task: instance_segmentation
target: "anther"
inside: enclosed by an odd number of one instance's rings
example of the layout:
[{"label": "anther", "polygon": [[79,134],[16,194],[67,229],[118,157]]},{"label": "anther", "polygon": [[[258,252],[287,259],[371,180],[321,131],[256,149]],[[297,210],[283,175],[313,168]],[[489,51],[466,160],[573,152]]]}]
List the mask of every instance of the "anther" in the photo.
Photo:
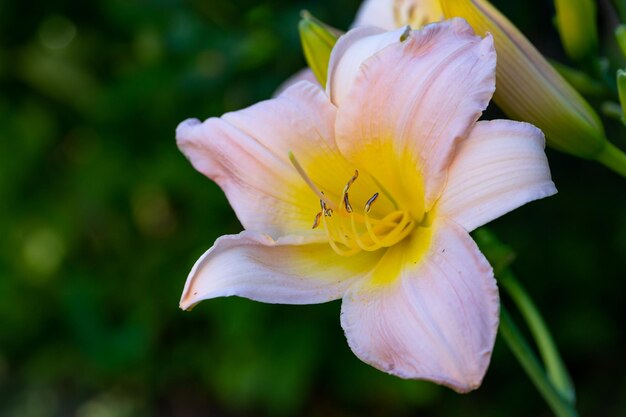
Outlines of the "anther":
[{"label": "anther", "polygon": [[343,191],[343,201],[345,208],[348,213],[352,213],[353,211],[352,207],[349,201],[349,199],[348,192],[351,185],[355,182],[359,175],[358,170],[355,170],[355,173],[347,183]]},{"label": "anther", "polygon": [[347,183],[345,187],[343,192],[344,194],[347,193],[351,185],[355,182],[359,175],[359,174],[358,170],[355,170],[355,173]]},{"label": "anther", "polygon": [[369,199],[368,199],[365,205],[365,210],[368,214],[373,204],[377,199],[379,195],[379,193],[377,192]]},{"label": "anther", "polygon": [[[327,217],[330,217],[333,211],[331,208],[329,208],[324,200],[320,200],[320,205],[322,213]],[[323,191],[322,194],[323,196]]]},{"label": "anther", "polygon": [[321,216],[322,216],[322,212],[318,212],[315,217],[314,224],[313,223],[312,229],[316,229],[320,224]]},{"label": "anther", "polygon": [[353,211],[352,207],[349,202],[348,195],[347,191],[343,196],[343,200],[345,208],[348,213],[352,213]]}]

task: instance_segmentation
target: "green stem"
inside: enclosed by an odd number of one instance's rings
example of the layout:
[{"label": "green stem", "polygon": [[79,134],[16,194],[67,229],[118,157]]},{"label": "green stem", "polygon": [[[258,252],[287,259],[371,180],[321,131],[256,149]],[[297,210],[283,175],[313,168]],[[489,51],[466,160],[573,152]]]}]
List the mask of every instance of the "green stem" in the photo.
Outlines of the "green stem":
[{"label": "green stem", "polygon": [[503,288],[507,291],[511,298],[515,303],[527,324],[534,338],[543,361],[546,368],[547,375],[555,387],[565,399],[574,405],[575,399],[575,392],[571,378],[562,361],[552,337],[545,323],[536,307],[524,289],[511,271],[512,270],[506,269],[499,274],[498,281]]},{"label": "green stem", "polygon": [[595,160],[599,162],[625,178],[626,178],[626,154],[614,145],[612,143],[608,142],[604,148],[601,153],[596,156]]},{"label": "green stem", "polygon": [[499,241],[495,235],[487,228],[481,228],[474,233],[474,238],[492,265],[500,287],[508,293],[525,320],[535,340],[545,365],[541,364],[536,355],[523,336],[504,307],[501,306],[502,311],[499,331],[501,335],[541,394],[558,417],[576,417],[574,388],[568,373],[562,361],[551,336],[540,314],[528,295],[510,269],[510,265],[515,256],[511,249]]},{"label": "green stem", "polygon": [[577,417],[578,415],[573,406],[559,393],[546,376],[538,360],[503,305],[501,309],[500,333],[528,375],[549,405],[557,417]]}]

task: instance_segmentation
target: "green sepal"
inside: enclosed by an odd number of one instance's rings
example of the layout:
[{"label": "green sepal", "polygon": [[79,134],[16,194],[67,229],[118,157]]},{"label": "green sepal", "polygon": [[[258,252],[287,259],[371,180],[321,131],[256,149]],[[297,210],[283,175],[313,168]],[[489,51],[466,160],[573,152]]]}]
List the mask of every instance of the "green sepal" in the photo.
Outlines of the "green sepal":
[{"label": "green sepal", "polygon": [[320,21],[314,17],[307,11],[300,13],[302,18],[299,24],[299,32],[305,58],[309,67],[310,67],[320,84],[325,88],[327,80],[330,57],[332,49],[342,32]]}]

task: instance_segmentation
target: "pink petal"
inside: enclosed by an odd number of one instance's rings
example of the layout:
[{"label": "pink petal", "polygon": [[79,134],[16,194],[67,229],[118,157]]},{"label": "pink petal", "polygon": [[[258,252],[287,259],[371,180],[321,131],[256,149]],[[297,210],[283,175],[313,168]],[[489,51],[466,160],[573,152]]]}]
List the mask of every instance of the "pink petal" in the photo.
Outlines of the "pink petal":
[{"label": "pink petal", "polygon": [[347,258],[342,257],[333,252],[328,243],[311,243],[306,239],[299,237],[285,237],[275,241],[269,236],[253,232],[244,231],[238,235],[230,235],[219,238],[213,247],[200,257],[189,274],[180,303],[181,308],[189,309],[202,300],[224,296],[239,296],[266,303],[303,304],[321,303],[341,298],[350,284],[370,270],[380,256],[372,253],[363,253]]},{"label": "pink petal", "polygon": [[435,225],[433,241],[425,257],[415,265],[410,259],[411,254],[384,256],[377,268],[399,270],[399,276],[388,284],[378,285],[360,281],[350,288],[343,301],[341,321],[350,346],[356,355],[365,362],[381,370],[403,378],[430,380],[462,392],[473,390],[480,385],[489,363],[499,320],[499,296],[491,267],[467,233],[459,226],[444,220]]},{"label": "pink petal", "polygon": [[[347,168],[342,172],[345,162],[338,152],[334,140],[335,107],[330,103],[320,87],[306,82],[300,82],[288,89],[277,98],[259,103],[243,110],[226,114],[220,118],[211,118],[202,123],[195,119],[187,120],[179,125],[176,132],[178,146],[197,170],[215,181],[224,191],[244,227],[276,236],[305,233],[324,236],[320,230],[311,231],[311,225],[319,207],[318,197],[308,188],[289,160],[289,151],[293,152],[304,166],[312,164],[335,167],[338,172],[328,172],[327,177],[341,176],[336,187],[340,190],[353,171]],[[329,179],[321,178],[322,182]]]},{"label": "pink petal", "polygon": [[[429,209],[442,191],[446,178],[447,168],[451,161],[455,143],[469,134],[471,128],[487,105],[495,87],[495,68],[496,58],[491,37],[478,38],[464,20],[454,19],[426,26],[423,30],[415,31],[403,42],[388,46],[363,63],[349,93],[341,103],[337,115],[336,141],[343,154],[360,168],[377,177],[382,165],[391,169],[397,165],[399,155],[409,154],[410,163],[425,180],[425,210]],[[412,190],[404,190],[408,200]],[[378,158],[371,158],[374,153]],[[387,184],[382,178],[381,183]]]},{"label": "pink petal", "polygon": [[319,86],[319,88],[322,88],[314,74],[309,68],[303,68],[292,75],[280,85],[276,90],[273,97],[277,97],[284,92],[290,87],[301,81],[307,81],[311,83]]},{"label": "pink petal", "polygon": [[437,205],[439,215],[449,217],[469,231],[531,201],[555,194],[557,189],[551,179],[550,171],[544,149],[544,137],[541,131],[530,124],[505,120],[478,122],[467,140],[461,143],[450,169],[447,185]]},{"label": "pink petal", "polygon": [[394,14],[394,6],[395,0],[365,0],[361,5],[356,15],[353,26],[356,27],[369,25],[379,27],[386,30],[392,30],[398,27]]},{"label": "pink petal", "polygon": [[329,63],[326,91],[334,104],[341,106],[345,98],[350,91],[363,62],[389,45],[399,43],[402,36],[406,34],[409,29],[406,27],[392,31],[386,31],[380,28],[371,26],[365,26],[351,30],[344,35],[340,37],[332,51]]}]

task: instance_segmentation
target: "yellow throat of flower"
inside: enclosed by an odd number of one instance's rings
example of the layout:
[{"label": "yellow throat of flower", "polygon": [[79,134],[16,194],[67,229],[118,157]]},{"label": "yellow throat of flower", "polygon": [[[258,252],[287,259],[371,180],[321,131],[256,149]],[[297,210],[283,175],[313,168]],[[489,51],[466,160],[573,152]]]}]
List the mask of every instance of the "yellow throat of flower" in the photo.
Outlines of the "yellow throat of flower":
[{"label": "yellow throat of flower", "polygon": [[413,28],[416,29],[420,28],[426,24],[442,20],[443,16],[443,12],[440,4],[440,0],[395,0],[393,4],[393,9],[394,19],[397,27],[401,27],[405,25],[409,25]]},{"label": "yellow throat of flower", "polygon": [[[417,220],[412,217],[409,211],[400,209],[397,204],[387,192],[375,192],[365,203],[362,207],[353,206],[350,201],[349,192],[351,187],[359,177],[359,171],[355,170],[353,175],[347,182],[338,201],[333,201],[322,191],[318,188],[292,153],[290,151],[289,158],[296,170],[312,191],[319,197],[320,205],[320,210],[316,215],[313,222],[313,229],[320,227],[324,228],[330,245],[335,252],[342,256],[350,256],[362,251],[374,251],[393,246],[408,237],[416,227],[421,225],[426,226],[427,216],[422,219]],[[383,215],[374,215],[372,208],[380,197],[389,199],[395,209]]]}]

